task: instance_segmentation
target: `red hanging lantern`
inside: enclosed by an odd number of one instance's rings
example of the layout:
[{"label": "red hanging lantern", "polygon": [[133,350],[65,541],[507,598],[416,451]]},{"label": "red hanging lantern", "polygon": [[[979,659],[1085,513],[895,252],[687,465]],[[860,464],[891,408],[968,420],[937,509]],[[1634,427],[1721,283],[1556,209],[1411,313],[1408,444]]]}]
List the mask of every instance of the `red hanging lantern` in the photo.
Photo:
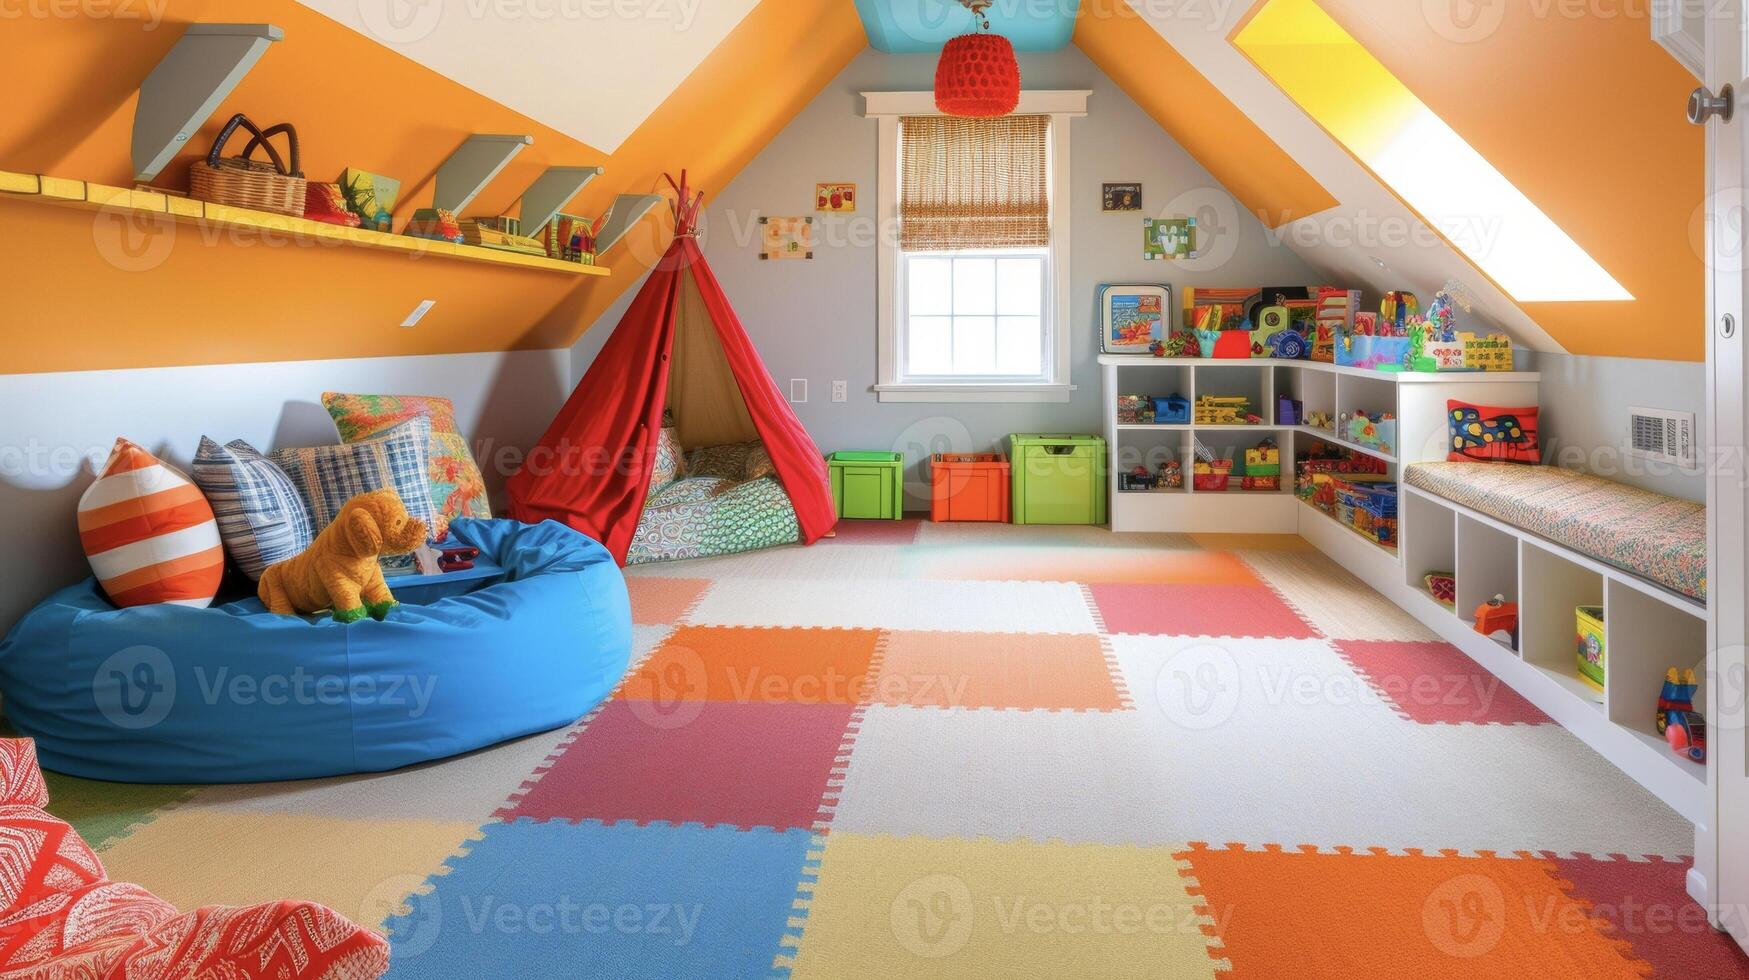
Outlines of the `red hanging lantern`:
[{"label": "red hanging lantern", "polygon": [[[1009,40],[1001,35],[977,32],[952,38],[944,46],[935,77],[935,101],[938,110],[949,115],[965,117],[997,117],[1013,112],[1019,104],[1021,79],[1015,52]],[[960,0],[976,16],[981,17],[992,0]],[[989,20],[982,20],[982,29],[989,30]]]}]

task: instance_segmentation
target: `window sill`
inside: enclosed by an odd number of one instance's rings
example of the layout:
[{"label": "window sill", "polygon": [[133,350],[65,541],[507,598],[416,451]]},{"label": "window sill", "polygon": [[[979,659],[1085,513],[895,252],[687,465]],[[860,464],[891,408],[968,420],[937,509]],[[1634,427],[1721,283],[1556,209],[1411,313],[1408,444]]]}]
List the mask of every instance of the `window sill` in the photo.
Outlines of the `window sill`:
[{"label": "window sill", "polygon": [[930,403],[1068,403],[1077,387],[1071,384],[900,384],[874,385],[879,402]]}]

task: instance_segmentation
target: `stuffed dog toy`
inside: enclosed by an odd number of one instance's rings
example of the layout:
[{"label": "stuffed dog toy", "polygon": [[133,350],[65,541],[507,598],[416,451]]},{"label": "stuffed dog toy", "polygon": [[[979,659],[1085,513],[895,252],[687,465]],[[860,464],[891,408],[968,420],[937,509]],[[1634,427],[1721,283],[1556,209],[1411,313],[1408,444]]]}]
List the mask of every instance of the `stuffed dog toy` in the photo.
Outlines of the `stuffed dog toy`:
[{"label": "stuffed dog toy", "polygon": [[335,621],[346,623],[358,621],[367,614],[381,621],[397,603],[384,580],[378,556],[405,554],[423,545],[427,535],[425,522],[409,517],[399,496],[391,488],[356,495],[343,506],[334,522],[320,533],[305,552],[265,569],[259,583],[259,598],[270,612],[283,616],[332,609]]}]

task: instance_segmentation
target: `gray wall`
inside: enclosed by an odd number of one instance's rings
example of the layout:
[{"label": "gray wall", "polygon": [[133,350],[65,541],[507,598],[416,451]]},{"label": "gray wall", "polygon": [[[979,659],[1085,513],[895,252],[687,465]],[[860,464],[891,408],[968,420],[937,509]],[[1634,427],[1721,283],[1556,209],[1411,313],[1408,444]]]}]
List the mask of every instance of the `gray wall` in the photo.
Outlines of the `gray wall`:
[{"label": "gray wall", "polygon": [[[703,243],[706,256],[779,386],[787,392],[790,378],[809,379],[809,401],[793,407],[822,450],[891,449],[905,451],[916,481],[919,461],[932,451],[995,448],[1011,431],[1100,431],[1102,424],[1095,316],[1098,284],[1109,282],[1170,282],[1175,288],[1240,284],[1297,285],[1319,278],[1290,249],[1272,242],[1257,219],[1245,213],[1205,170],[1075,48],[1022,57],[1022,74],[1028,89],[1092,89],[1088,116],[1071,123],[1072,291],[1072,382],[1079,387],[1068,404],[880,404],[870,388],[876,381],[876,248],[872,242],[877,143],[876,122],[862,117],[861,91],[930,89],[935,57],[887,55],[870,50],[858,57],[726,188],[704,188],[710,205]],[[761,262],[757,257],[757,216],[813,215],[814,184],[854,180],[863,198],[856,216],[819,216],[816,257],[812,262]],[[1141,259],[1141,215],[1192,212],[1216,235],[1200,242],[1212,256],[1189,264]],[[572,372],[579,379],[636,292],[629,290],[574,347]],[[1101,182],[1141,181],[1146,211],[1123,214],[1101,213]],[[848,402],[831,403],[832,380],[849,382]]]},{"label": "gray wall", "polygon": [[567,350],[287,362],[0,376],[0,508],[8,551],[6,570],[0,573],[0,634],[33,604],[55,590],[90,575],[76,529],[76,504],[118,436],[126,437],[185,470],[202,434],[222,442],[241,438],[263,450],[338,442],[335,426],[319,402],[323,391],[442,395],[455,401],[458,426],[470,437],[495,508],[504,507],[503,482],[552,419],[569,391]]},{"label": "gray wall", "polygon": [[1519,350],[1517,356],[1526,369],[1541,371],[1539,420],[1545,461],[1651,490],[1696,501],[1705,501],[1705,479],[1701,470],[1685,471],[1628,455],[1628,410],[1631,406],[1695,412],[1697,461],[1705,463],[1705,367],[1704,363],[1551,354]]},{"label": "gray wall", "polygon": [[[864,52],[725,189],[704,188],[711,204],[703,241],[706,255],[781,389],[793,378],[809,379],[810,399],[795,410],[824,451],[857,448],[904,450],[917,480],[919,460],[932,451],[994,448],[1013,431],[1098,431],[1101,425],[1095,304],[1100,282],[1165,281],[1180,289],[1189,286],[1286,285],[1324,281],[1288,248],[1276,242],[1222,190],[1212,177],[1075,48],[1021,57],[1027,88],[1091,88],[1088,117],[1072,122],[1073,382],[1079,387],[1069,404],[882,404],[876,400],[875,247],[849,234],[871,228],[877,150],[875,124],[861,117],[861,90],[928,90],[935,59]],[[1637,405],[1703,412],[1704,366],[1693,363],[1519,352],[1524,364],[1543,372],[1541,418],[1548,461],[1673,495],[1702,501],[1705,483],[1698,473],[1671,472],[1625,454],[1627,407]],[[1101,181],[1142,181],[1147,214],[1180,213],[1186,204],[1230,236],[1217,242],[1211,258],[1188,263],[1146,262],[1139,257],[1139,215],[1101,213],[1098,195]],[[856,181],[865,200],[855,219],[824,215],[814,262],[760,263],[753,229],[758,215],[813,215],[812,187],[822,181]],[[572,348],[571,376],[580,378],[636,293],[633,288]],[[845,405],[830,402],[831,381],[847,379],[851,395]]]}]

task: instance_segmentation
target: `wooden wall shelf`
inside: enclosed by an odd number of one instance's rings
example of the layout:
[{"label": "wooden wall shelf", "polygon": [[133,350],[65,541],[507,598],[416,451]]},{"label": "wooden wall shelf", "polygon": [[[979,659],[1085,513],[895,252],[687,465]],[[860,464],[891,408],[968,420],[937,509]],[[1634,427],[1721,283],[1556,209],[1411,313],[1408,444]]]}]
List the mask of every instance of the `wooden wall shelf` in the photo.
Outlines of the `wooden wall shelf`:
[{"label": "wooden wall shelf", "polygon": [[582,276],[610,276],[609,268],[544,257],[328,224],[294,217],[226,206],[157,193],[47,176],[0,171],[0,200],[13,200],[95,210],[106,210],[166,216],[173,220],[211,225],[316,242],[332,242],[407,254]]}]

